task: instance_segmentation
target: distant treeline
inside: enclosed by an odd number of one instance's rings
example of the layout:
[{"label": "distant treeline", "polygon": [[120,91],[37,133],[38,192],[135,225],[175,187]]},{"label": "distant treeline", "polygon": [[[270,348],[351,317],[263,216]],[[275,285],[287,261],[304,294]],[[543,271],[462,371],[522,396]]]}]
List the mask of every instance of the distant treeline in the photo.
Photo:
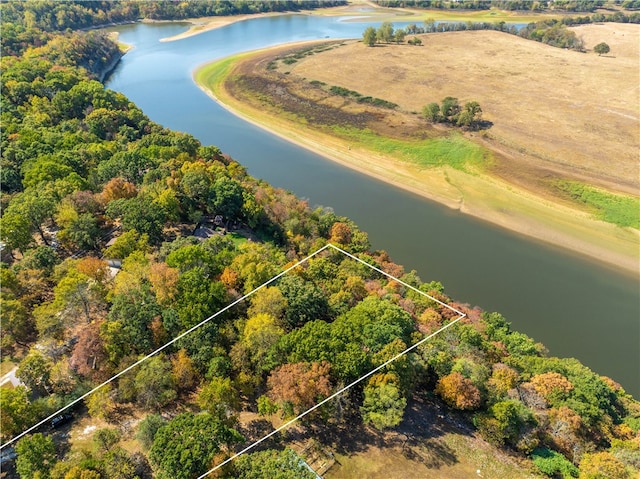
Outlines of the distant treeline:
[{"label": "distant treeline", "polygon": [[504,22],[497,23],[487,22],[469,22],[443,23],[427,22],[424,28],[411,25],[407,26],[407,33],[424,33],[447,32],[474,30],[495,30],[517,35],[523,38],[536,41],[560,48],[567,48],[577,50],[583,50],[583,42],[574,32],[570,30],[561,22],[553,20],[543,22],[531,23],[522,29],[514,25],[508,25]]},{"label": "distant treeline", "polygon": [[538,41],[556,47],[583,50],[583,42],[574,32],[565,27],[569,26],[605,22],[628,23],[640,23],[640,13],[634,13],[627,15],[621,12],[617,12],[611,15],[596,14],[576,17],[567,17],[560,19],[551,19],[529,24],[522,28],[502,22],[436,22],[432,20],[425,21],[423,26],[418,26],[414,24],[408,25],[405,30],[407,34],[414,34],[444,32],[474,30],[495,30],[510,33],[528,39]]},{"label": "distant treeline", "polygon": [[[539,11],[548,10],[574,12],[593,12],[609,3],[604,0],[539,0],[535,1],[527,0],[465,0],[461,1],[445,0],[374,0],[376,4],[384,7],[401,8],[406,7],[440,9],[481,10],[487,10],[492,7],[504,10],[520,10]],[[640,8],[640,0],[629,0],[619,1],[614,2],[627,10]]]},{"label": "distant treeline", "polygon": [[312,9],[346,4],[345,0],[307,0],[239,1],[208,0],[193,2],[118,0],[114,1],[68,2],[55,2],[53,6],[48,2],[35,2],[10,1],[2,3],[3,28],[2,37],[2,55],[18,55],[25,50],[27,46],[41,46],[50,38],[49,32],[89,28],[108,24],[135,21],[140,19],[173,20],[209,16],[222,16],[268,12],[295,11],[302,9]]}]

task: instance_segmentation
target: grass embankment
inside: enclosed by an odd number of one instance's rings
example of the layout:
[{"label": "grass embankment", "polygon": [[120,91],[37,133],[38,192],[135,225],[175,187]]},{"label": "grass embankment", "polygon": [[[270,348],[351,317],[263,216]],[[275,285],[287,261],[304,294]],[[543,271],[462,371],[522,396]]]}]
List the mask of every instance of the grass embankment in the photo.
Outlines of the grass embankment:
[{"label": "grass embankment", "polygon": [[368,129],[358,129],[350,127],[336,126],[331,129],[336,134],[348,140],[353,141],[378,153],[391,156],[414,164],[421,167],[436,167],[449,166],[456,169],[469,172],[471,166],[480,168],[487,163],[490,153],[484,148],[471,142],[458,133],[453,133],[444,137],[416,141],[400,140],[382,136]]},{"label": "grass embankment", "polygon": [[566,193],[573,199],[585,205],[594,211],[595,215],[604,221],[615,224],[622,227],[631,227],[636,229],[640,229],[640,198],[635,198],[627,196],[613,194],[605,191],[579,182],[571,181],[559,181],[557,184],[559,189]]},{"label": "grass embankment", "polygon": [[[476,142],[480,136],[424,128],[424,122],[415,113],[416,105],[402,105],[406,85],[396,82],[393,86],[394,97],[379,81],[377,90],[368,89],[366,85],[296,74],[299,64],[318,57],[305,46],[305,54],[291,54],[293,46],[239,55],[206,65],[196,72],[195,79],[200,86],[237,114],[287,139],[352,168],[506,228],[586,254],[627,270],[638,272],[639,231],[607,224],[592,217],[593,210],[585,205],[569,204],[569,196],[548,184],[548,178],[564,178],[556,171],[563,165],[545,164],[544,175],[539,175],[529,159],[519,163],[503,156],[504,144],[494,151],[491,141]],[[326,96],[331,86],[339,86],[400,104],[397,110],[366,110],[375,107],[356,102],[339,95]],[[511,174],[530,170],[537,183],[544,183],[544,193],[555,189],[555,196],[541,194],[506,180]],[[280,62],[274,67],[274,58],[293,58],[302,60],[291,64]],[[494,159],[498,166],[509,166],[505,175],[495,175]],[[508,126],[519,125],[521,121],[514,118]],[[331,51],[344,55],[342,47]],[[552,48],[535,44],[533,48]],[[264,79],[275,74],[274,81]],[[417,52],[424,49],[405,47]],[[481,48],[491,48],[485,41]],[[521,114],[530,115],[528,108]],[[442,78],[438,84],[448,83]],[[470,95],[462,98],[478,98]]]}]

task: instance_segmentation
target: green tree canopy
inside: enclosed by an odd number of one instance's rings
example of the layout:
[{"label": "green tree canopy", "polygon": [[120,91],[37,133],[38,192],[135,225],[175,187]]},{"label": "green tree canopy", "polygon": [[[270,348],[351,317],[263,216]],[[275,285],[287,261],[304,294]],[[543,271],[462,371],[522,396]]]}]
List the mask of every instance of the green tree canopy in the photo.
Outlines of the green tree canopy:
[{"label": "green tree canopy", "polygon": [[300,457],[292,450],[288,448],[282,451],[268,450],[241,456],[234,463],[233,477],[237,479],[261,479],[265,478],[274,479],[315,479],[316,475],[311,472],[302,462]]},{"label": "green tree canopy", "polygon": [[14,388],[8,388],[4,387],[0,388],[0,408],[3,412],[0,415],[0,435],[3,441],[9,439],[25,430],[35,422],[36,416],[34,408],[29,402],[27,390],[24,386],[18,386]]},{"label": "green tree canopy", "polygon": [[184,413],[177,416],[157,431],[149,455],[150,460],[158,479],[191,479],[205,473],[210,467],[215,454],[222,449],[244,440],[238,432],[225,426],[220,420],[208,413],[202,413],[195,415],[191,413]]},{"label": "green tree canopy", "polygon": [[51,385],[50,379],[52,364],[39,350],[32,349],[26,357],[21,361],[15,376],[20,378],[23,383],[33,391],[39,393],[49,392]]},{"label": "green tree canopy", "polygon": [[363,33],[363,41],[367,46],[372,47],[374,46],[377,40],[377,35],[376,30],[374,27],[370,26],[365,29]]},{"label": "green tree canopy", "polygon": [[158,410],[173,401],[177,396],[176,387],[171,374],[171,363],[167,361],[162,355],[155,356],[141,364],[134,380],[136,393],[136,399],[139,405],[145,409],[150,410]]},{"label": "green tree canopy", "polygon": [[30,436],[24,437],[17,442],[16,447],[17,457],[16,464],[16,468],[21,478],[46,479],[50,478],[50,470],[53,466],[56,460],[56,452],[54,443],[51,436],[45,436],[39,432]]},{"label": "green tree canopy", "polygon": [[594,46],[594,52],[598,54],[600,56],[602,55],[610,52],[610,48],[608,44],[603,42],[602,42]]},{"label": "green tree canopy", "polygon": [[394,28],[391,22],[386,21],[377,29],[376,36],[378,40],[386,43],[390,43],[394,38]]},{"label": "green tree canopy", "polygon": [[380,430],[398,425],[402,420],[407,402],[400,389],[398,377],[393,374],[377,374],[372,376],[364,390],[364,400],[360,409],[364,423],[369,423]]},{"label": "green tree canopy", "polygon": [[427,121],[432,122],[437,122],[441,120],[440,106],[436,103],[430,103],[424,107],[422,112]]},{"label": "green tree canopy", "polygon": [[152,446],[156,433],[161,427],[165,425],[166,421],[160,414],[148,414],[140,423],[136,434],[136,438],[140,442],[144,450],[148,451]]}]

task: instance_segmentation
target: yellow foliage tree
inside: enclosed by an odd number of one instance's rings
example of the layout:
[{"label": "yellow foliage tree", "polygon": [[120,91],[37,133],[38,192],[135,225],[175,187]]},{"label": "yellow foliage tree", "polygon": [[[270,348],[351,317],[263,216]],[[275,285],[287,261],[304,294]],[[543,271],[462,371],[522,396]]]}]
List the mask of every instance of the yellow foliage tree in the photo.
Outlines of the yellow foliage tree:
[{"label": "yellow foliage tree", "polygon": [[435,391],[441,396],[444,401],[452,407],[463,410],[469,410],[478,408],[481,402],[480,391],[475,387],[471,381],[458,372],[454,372],[441,378],[437,383]]}]

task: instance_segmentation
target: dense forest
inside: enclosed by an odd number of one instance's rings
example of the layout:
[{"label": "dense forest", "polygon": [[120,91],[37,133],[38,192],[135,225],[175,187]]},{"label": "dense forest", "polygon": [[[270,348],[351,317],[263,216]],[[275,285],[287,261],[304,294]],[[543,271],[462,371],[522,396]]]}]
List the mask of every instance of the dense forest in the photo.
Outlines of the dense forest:
[{"label": "dense forest", "polygon": [[373,0],[377,5],[388,7],[407,7],[433,9],[487,10],[491,7],[506,10],[533,11],[587,12],[593,12],[598,9],[611,5],[620,6],[625,9],[635,9],[639,8],[637,0],[614,0],[613,2],[605,0],[485,0]]},{"label": "dense forest", "polygon": [[293,11],[346,4],[345,0],[271,0],[267,1],[247,0],[219,0],[174,2],[165,0],[161,1],[122,0],[116,1],[74,1],[54,2],[38,0],[28,2],[12,1],[2,3],[2,55],[17,55],[29,46],[41,46],[51,37],[50,32],[57,32],[69,29],[85,29],[117,23],[132,22],[142,19],[159,20],[174,20],[210,16],[222,16],[271,12]]},{"label": "dense forest", "polygon": [[[452,301],[438,282],[422,282],[414,272],[394,263],[384,251],[371,252],[367,235],[348,219],[249,176],[243,167],[214,146],[202,145],[196,138],[158,126],[123,95],[107,89],[95,78],[121,54],[116,44],[99,31],[56,31],[140,17],[184,18],[222,8],[300,8],[297,2],[226,2],[11,2],[2,4],[3,55],[2,60],[1,203],[0,233],[4,260],[1,267],[2,359],[16,364],[21,386],[0,388],[1,440],[17,452],[15,467],[21,478],[196,478],[262,434],[239,416],[248,411],[267,419],[293,417],[456,319],[457,315],[447,304],[467,314],[463,319],[303,419],[307,427],[352,421],[382,430],[399,425],[412,398],[426,397],[456,411],[489,442],[519,457],[531,459],[532,468],[550,477],[631,478],[640,466],[640,404],[611,379],[598,375],[576,360],[548,357],[543,345],[510,328],[506,318]],[[291,450],[276,441],[227,465],[218,477],[313,477]],[[49,423],[14,442],[16,436],[213,315],[209,321],[103,387],[55,420],[75,422],[84,417],[108,425],[96,431],[89,449],[49,430]],[[328,248],[255,293],[256,288],[330,242],[359,260]],[[219,310],[248,294],[252,295],[216,316]],[[123,439],[136,444],[137,453],[123,447]]]}]

